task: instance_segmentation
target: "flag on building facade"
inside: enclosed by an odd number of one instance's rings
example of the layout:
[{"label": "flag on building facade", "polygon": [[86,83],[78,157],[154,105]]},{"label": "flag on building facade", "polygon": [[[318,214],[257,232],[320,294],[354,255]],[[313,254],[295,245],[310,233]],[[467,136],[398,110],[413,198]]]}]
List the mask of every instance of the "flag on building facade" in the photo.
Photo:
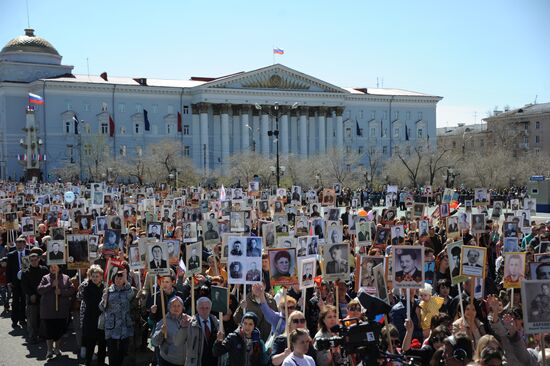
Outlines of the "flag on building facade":
[{"label": "flag on building facade", "polygon": [[405,140],[408,141],[409,141],[409,131],[407,126],[405,124]]},{"label": "flag on building facade", "polygon": [[380,137],[382,138],[384,137],[383,130],[383,120],[381,120],[380,125]]},{"label": "flag on building facade", "polygon": [[36,94],[30,93],[28,93],[29,103],[30,104],[44,105],[44,98]]},{"label": "flag on building facade", "polygon": [[74,134],[79,134],[79,125],[80,121],[78,119],[76,114],[73,115],[74,127]]},{"label": "flag on building facade", "polygon": [[358,121],[356,118],[356,134],[357,136],[361,136],[363,135],[358,123]]},{"label": "flag on building facade", "polygon": [[284,54],[284,50],[279,48],[274,48],[273,50],[273,54],[282,55]]},{"label": "flag on building facade", "polygon": [[178,112],[177,117],[177,132],[182,132],[182,116],[181,112]]},{"label": "flag on building facade", "polygon": [[111,115],[109,115],[109,135],[110,137],[114,137],[115,133],[115,124],[113,119]]},{"label": "flag on building facade", "polygon": [[150,131],[150,123],[148,117],[148,112],[145,108],[143,111],[144,117],[144,125],[145,131]]}]

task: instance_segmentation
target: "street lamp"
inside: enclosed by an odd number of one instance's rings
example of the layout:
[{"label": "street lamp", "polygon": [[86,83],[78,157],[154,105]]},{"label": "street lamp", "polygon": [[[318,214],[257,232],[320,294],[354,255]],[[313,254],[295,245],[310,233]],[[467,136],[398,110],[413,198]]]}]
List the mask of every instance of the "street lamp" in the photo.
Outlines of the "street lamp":
[{"label": "street lamp", "polygon": [[[268,108],[267,114],[273,118],[275,118],[275,129],[267,132],[269,137],[274,137],[274,142],[276,142],[276,165],[275,169],[276,177],[277,188],[279,188],[280,183],[281,169],[280,163],[279,142],[279,133],[280,135],[279,126],[279,119],[281,112],[279,103],[275,102],[272,108],[274,111],[273,115]],[[256,102],[255,107],[258,111],[262,111],[262,106]],[[295,109],[298,107],[298,103],[296,102],[291,105],[290,109]]]}]

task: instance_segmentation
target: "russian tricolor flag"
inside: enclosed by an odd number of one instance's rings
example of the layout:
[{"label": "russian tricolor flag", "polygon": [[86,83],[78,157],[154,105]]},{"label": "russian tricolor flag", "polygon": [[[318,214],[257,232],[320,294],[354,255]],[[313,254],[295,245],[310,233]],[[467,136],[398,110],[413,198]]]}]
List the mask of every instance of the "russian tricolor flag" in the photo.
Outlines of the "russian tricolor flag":
[{"label": "russian tricolor flag", "polygon": [[282,55],[284,54],[284,50],[283,50],[279,48],[274,48],[273,51],[273,53],[278,55]]},{"label": "russian tricolor flag", "polygon": [[40,96],[32,93],[28,93],[29,103],[30,104],[44,105],[44,101],[43,97]]}]

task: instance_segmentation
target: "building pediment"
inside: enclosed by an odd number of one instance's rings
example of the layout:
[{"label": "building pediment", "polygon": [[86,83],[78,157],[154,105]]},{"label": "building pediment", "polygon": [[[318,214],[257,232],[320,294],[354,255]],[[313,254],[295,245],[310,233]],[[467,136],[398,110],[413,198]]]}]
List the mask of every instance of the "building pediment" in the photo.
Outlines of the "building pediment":
[{"label": "building pediment", "polygon": [[276,64],[270,66],[249,72],[237,74],[212,81],[201,85],[201,88],[242,89],[254,89],[290,91],[310,92],[343,93],[347,94],[350,93],[346,90],[331,84],[292,69],[280,64]]}]

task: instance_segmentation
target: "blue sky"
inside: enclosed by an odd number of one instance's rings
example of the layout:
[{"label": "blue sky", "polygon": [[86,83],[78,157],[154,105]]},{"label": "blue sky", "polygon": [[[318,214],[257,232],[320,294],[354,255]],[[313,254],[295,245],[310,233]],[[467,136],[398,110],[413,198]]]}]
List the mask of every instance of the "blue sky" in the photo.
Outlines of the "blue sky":
[{"label": "blue sky", "polygon": [[[438,126],[452,126],[460,122],[471,123],[477,122],[496,106],[518,107],[534,101],[550,103],[550,0],[381,1],[325,1],[321,0],[235,1],[164,0],[150,1],[103,0],[85,1],[52,0],[48,1],[29,0],[30,24],[37,34],[49,40],[63,56],[63,63],[75,66],[75,73],[86,74],[88,57],[90,74],[98,74],[104,71],[117,76],[187,79],[192,76],[217,76],[259,68],[273,63],[272,46],[285,49],[285,55],[277,57],[276,61],[339,86],[348,87],[376,87],[377,79],[383,79],[384,86],[418,91],[445,97],[438,105]],[[21,33],[28,26],[25,0],[0,0],[0,46]]]}]

